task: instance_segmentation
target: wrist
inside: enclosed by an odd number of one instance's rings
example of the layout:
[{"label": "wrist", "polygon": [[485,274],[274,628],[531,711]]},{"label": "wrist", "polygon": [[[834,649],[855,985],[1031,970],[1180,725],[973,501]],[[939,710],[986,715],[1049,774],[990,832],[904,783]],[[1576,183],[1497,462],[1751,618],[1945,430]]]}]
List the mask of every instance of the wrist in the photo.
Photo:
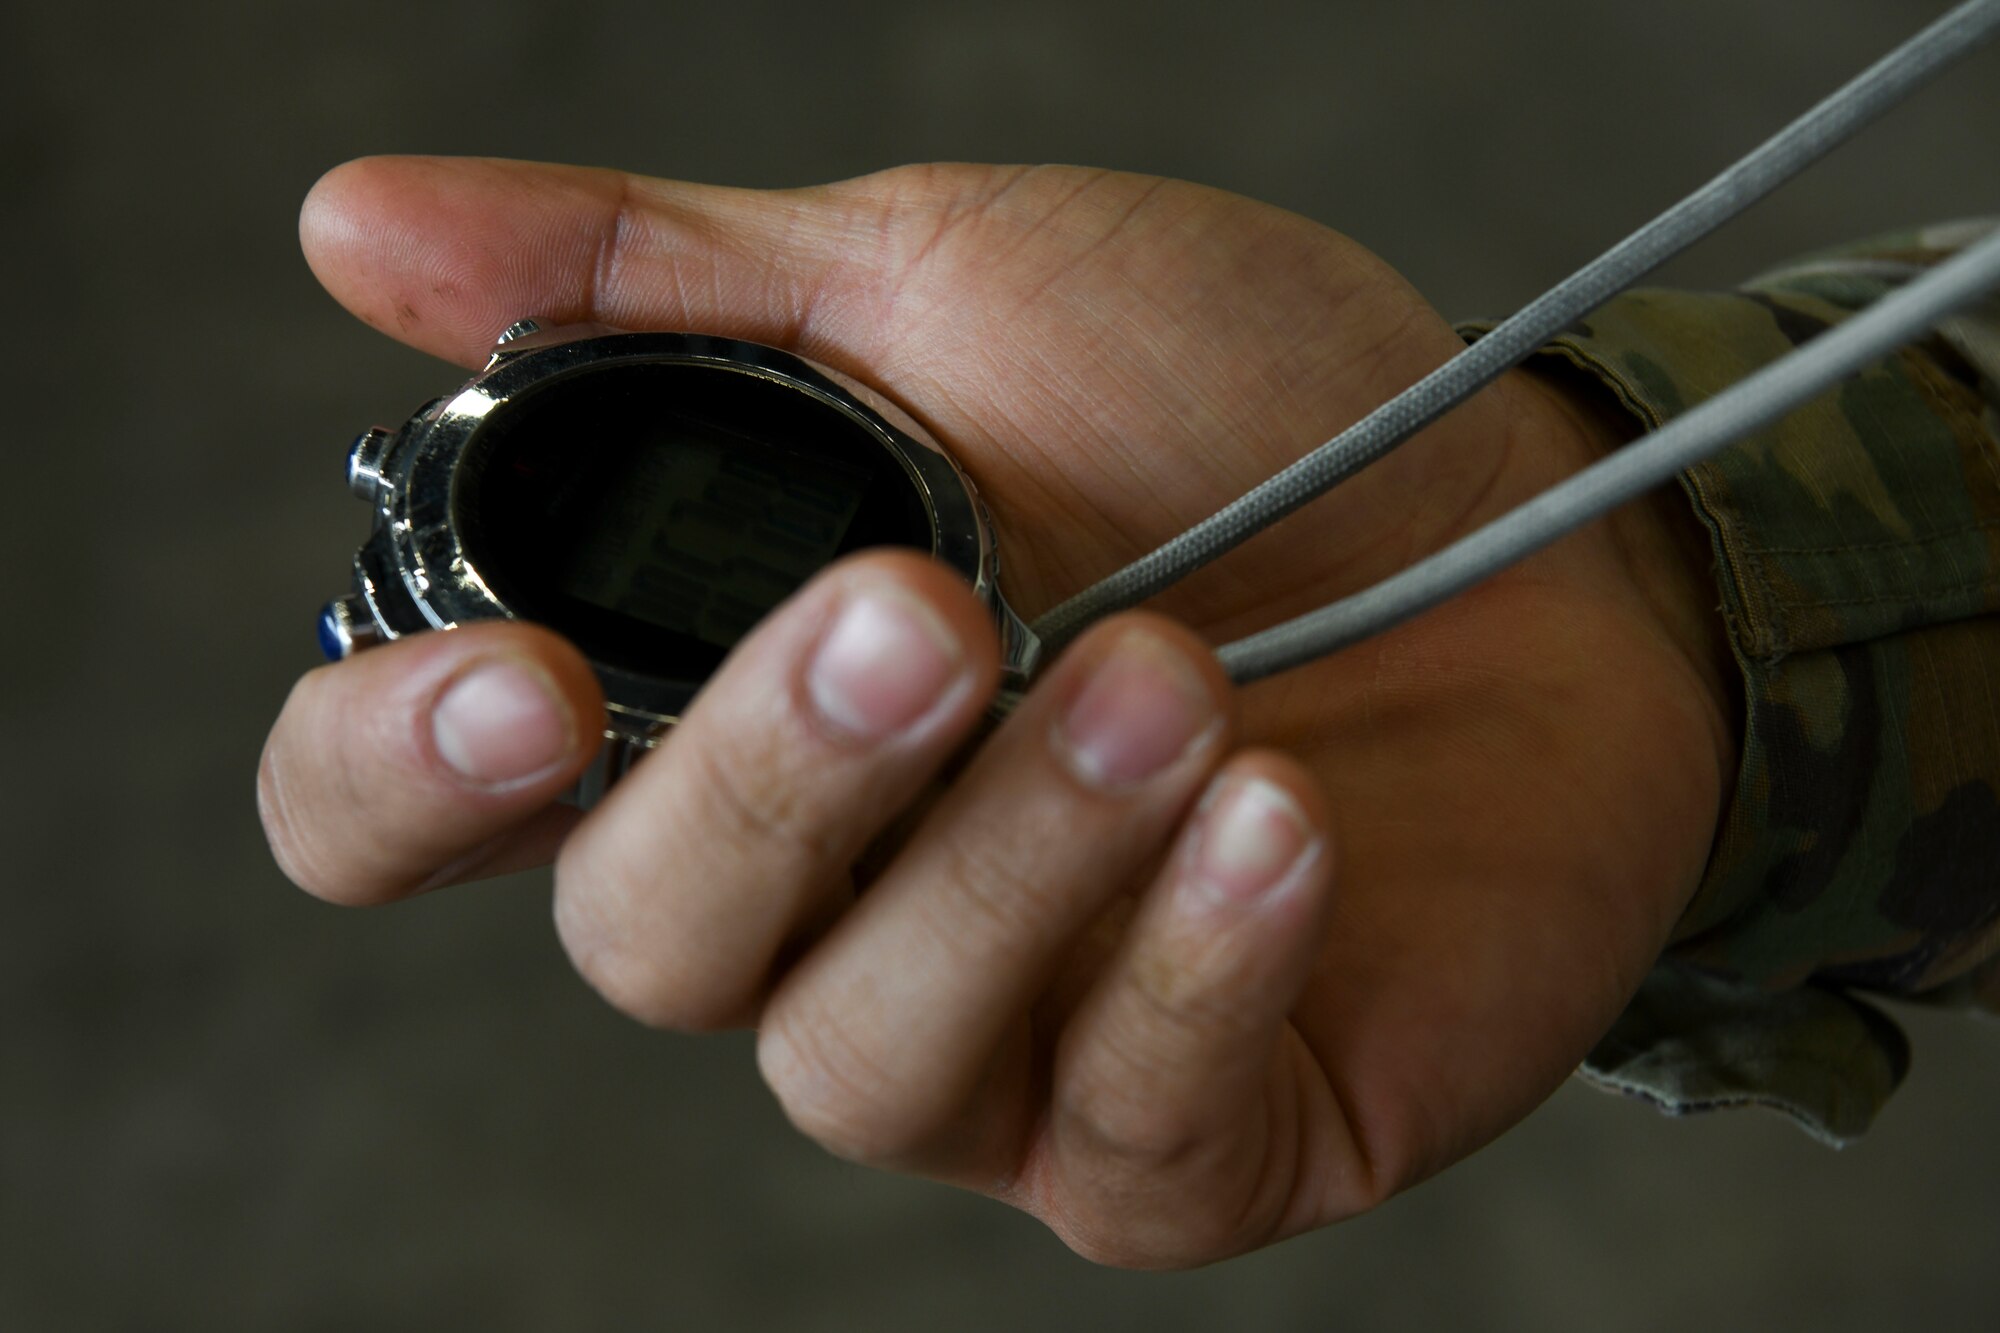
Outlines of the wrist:
[{"label": "wrist", "polygon": [[[1743,683],[1722,609],[1712,538],[1677,481],[1660,486],[1606,516],[1607,531],[1662,637],[1682,659],[1706,702],[1716,748],[1722,805],[1726,807],[1740,762],[1744,712]],[[1541,404],[1567,422],[1583,446],[1579,466],[1586,466],[1646,434],[1649,424],[1597,380],[1573,366],[1544,359],[1517,373]]]}]

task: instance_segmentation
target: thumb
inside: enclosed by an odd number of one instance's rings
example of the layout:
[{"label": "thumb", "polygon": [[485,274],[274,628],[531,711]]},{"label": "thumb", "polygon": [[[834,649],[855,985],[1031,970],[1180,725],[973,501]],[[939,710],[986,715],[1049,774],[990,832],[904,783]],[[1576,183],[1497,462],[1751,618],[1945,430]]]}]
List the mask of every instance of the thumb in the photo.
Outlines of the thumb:
[{"label": "thumb", "polygon": [[472,158],[375,157],[338,166],[318,182],[303,205],[300,227],[305,258],[328,291],[359,318],[408,344],[463,364],[478,364],[505,325],[530,313],[566,323],[593,320],[630,328],[689,328],[807,350],[815,341],[839,348],[834,364],[868,352],[888,281],[954,202],[992,190],[994,169],[969,166],[908,168],[829,186],[775,192],[669,182],[608,170]]}]

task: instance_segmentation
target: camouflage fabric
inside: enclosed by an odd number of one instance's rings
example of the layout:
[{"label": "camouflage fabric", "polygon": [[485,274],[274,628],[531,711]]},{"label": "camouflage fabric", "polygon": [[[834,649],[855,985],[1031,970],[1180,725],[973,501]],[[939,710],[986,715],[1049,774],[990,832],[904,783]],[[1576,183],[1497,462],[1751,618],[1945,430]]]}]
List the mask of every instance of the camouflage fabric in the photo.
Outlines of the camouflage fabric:
[{"label": "camouflage fabric", "polygon": [[[1908,1058],[1900,1030],[1858,997],[1860,992],[2000,1005],[2000,296],[1680,477],[1713,543],[1720,605],[1745,684],[1744,752],[1736,786],[1705,876],[1666,961],[1582,1071],[1591,1080],[1678,1111],[1749,1102],[1777,1106],[1831,1143],[1859,1135],[1900,1080]],[[1636,289],[1617,298],[1545,349],[1590,373],[1651,429],[1790,350],[1993,227],[1991,220],[1925,228],[1806,258],[1723,294]]]}]

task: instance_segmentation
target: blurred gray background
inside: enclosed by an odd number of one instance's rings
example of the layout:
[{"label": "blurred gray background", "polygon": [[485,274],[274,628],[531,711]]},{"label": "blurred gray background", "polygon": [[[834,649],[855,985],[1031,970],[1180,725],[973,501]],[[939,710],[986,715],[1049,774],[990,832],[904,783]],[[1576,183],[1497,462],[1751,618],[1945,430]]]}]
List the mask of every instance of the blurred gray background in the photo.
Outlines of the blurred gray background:
[{"label": "blurred gray background", "polygon": [[[295,248],[295,207],[321,170],[365,152],[416,151],[562,159],[750,186],[811,183],[920,159],[1068,160],[1184,176],[1280,203],[1359,237],[1453,315],[1503,314],[1718,168],[1940,9],[1916,0],[1685,0],[1672,4],[1009,3],[302,4],[230,0],[179,6],[17,5],[0,36],[0,276],[6,300],[0,772],[0,1329],[1365,1328],[1992,1329],[2000,1238],[2000,1028],[1916,1013],[1912,1078],[1866,1144],[1836,1155],[1758,1113],[1676,1123],[1572,1085],[1500,1145],[1370,1217],[1205,1271],[1160,1277],[1095,1270],[998,1204],[837,1164],[790,1132],[755,1080],[746,1040],[652,1035],[607,1009],[567,970],[548,925],[546,877],[527,875],[367,914],[321,906],[286,886],[264,852],[250,790],[261,735],[293,677],[314,662],[313,613],[342,584],[362,518],[335,478],[352,432],[400,416],[459,376],[361,328],[318,291]],[[1676,282],[1722,283],[1804,248],[1903,223],[2000,209],[2000,51],[1986,52],[1669,270]]]}]

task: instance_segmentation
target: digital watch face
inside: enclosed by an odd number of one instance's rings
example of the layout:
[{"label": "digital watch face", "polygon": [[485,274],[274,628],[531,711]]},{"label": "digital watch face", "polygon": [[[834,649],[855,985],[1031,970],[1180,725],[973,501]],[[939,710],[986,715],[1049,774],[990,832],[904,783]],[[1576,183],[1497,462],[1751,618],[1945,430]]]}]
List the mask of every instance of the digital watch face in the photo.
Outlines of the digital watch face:
[{"label": "digital watch face", "polygon": [[466,557],[493,592],[524,618],[554,627],[596,660],[653,675],[700,681],[748,629],[825,565],[850,552],[879,545],[934,549],[934,528],[920,488],[888,443],[850,412],[792,382],[710,363],[634,360],[595,364],[550,381],[497,408],[469,444],[453,484],[453,509]]}]

